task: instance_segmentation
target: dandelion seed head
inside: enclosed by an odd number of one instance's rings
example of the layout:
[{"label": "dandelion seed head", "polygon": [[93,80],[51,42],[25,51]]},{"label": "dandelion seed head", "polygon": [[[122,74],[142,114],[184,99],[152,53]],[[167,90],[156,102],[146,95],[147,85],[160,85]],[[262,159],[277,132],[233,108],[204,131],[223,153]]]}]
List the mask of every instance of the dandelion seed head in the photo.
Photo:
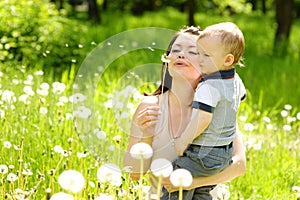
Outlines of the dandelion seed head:
[{"label": "dandelion seed head", "polygon": [[280,113],[283,118],[284,118],[288,116],[288,111],[284,110],[283,109]]},{"label": "dandelion seed head", "polygon": [[188,170],[184,169],[177,169],[173,171],[170,177],[170,180],[172,184],[176,187],[187,187],[191,185],[193,180],[193,178],[191,174]]},{"label": "dandelion seed head", "polygon": [[289,104],[285,104],[284,107],[284,109],[288,110],[288,111],[292,109],[292,106]]},{"label": "dandelion seed head", "polygon": [[58,192],[51,196],[50,200],[74,200],[74,197],[70,194],[69,194],[62,192]]},{"label": "dandelion seed head", "polygon": [[10,182],[16,182],[14,181],[18,180],[18,176],[17,175],[13,173],[9,173],[7,176],[7,180]]},{"label": "dandelion seed head", "polygon": [[0,167],[0,174],[2,174],[2,175],[7,173],[8,172],[8,168],[7,165],[1,164]]},{"label": "dandelion seed head", "polygon": [[83,118],[81,119],[86,119],[91,115],[91,111],[90,109],[85,107],[86,106],[80,106],[77,108],[78,109],[74,111],[73,115],[76,117]]},{"label": "dandelion seed head", "polygon": [[244,126],[244,130],[251,132],[252,131],[255,129],[254,125],[251,123],[246,123]]},{"label": "dandelion seed head", "polygon": [[283,130],[288,132],[292,130],[292,129],[291,125],[287,125],[287,124],[283,126]]},{"label": "dandelion seed head", "polygon": [[151,157],[152,157],[153,151],[152,147],[149,144],[141,142],[139,143],[137,143],[132,146],[130,150],[130,154],[133,158],[140,159],[147,159]]},{"label": "dandelion seed head", "polygon": [[100,196],[96,197],[95,200],[113,200],[116,198],[112,195],[108,194],[100,194]]},{"label": "dandelion seed head", "polygon": [[113,164],[103,164],[97,171],[97,176],[100,182],[103,183],[109,183],[113,185],[114,186],[120,186],[122,183],[121,174],[122,176],[120,168],[117,165]]},{"label": "dandelion seed head", "polygon": [[58,180],[59,185],[64,189],[73,193],[74,194],[78,193],[79,192],[83,189],[85,182],[83,175],[79,172],[75,170],[67,170],[63,172],[62,172],[59,177]]},{"label": "dandelion seed head", "polygon": [[55,151],[53,152],[60,153],[62,154],[64,151],[64,149],[59,145],[55,145],[57,146],[54,146],[53,150]]},{"label": "dandelion seed head", "polygon": [[40,111],[39,109],[40,114],[44,115],[48,113],[48,109],[45,107],[40,107]]},{"label": "dandelion seed head", "polygon": [[11,142],[7,141],[4,141],[4,148],[10,149],[12,146]]},{"label": "dandelion seed head", "polygon": [[150,167],[151,171],[155,176],[160,177],[158,176],[166,177],[170,176],[170,175],[173,171],[173,167],[171,162],[169,160],[162,158],[157,159],[153,160]]}]

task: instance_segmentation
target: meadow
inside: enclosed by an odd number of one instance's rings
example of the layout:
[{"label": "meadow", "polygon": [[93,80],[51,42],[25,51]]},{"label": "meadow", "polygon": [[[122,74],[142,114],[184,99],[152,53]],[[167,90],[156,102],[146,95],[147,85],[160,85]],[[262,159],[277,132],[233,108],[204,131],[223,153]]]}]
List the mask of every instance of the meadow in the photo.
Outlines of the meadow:
[{"label": "meadow", "polygon": [[[148,48],[122,52],[124,43],[117,44],[112,62],[100,64],[97,54],[110,57],[102,51],[104,45],[110,44],[114,36],[127,30],[145,27],[157,27],[178,30],[186,24],[186,15],[167,7],[166,10],[156,13],[146,13],[142,16],[136,17],[122,13],[104,13],[102,25],[88,25],[89,29],[82,37],[87,39],[85,44],[78,44],[91,51],[85,60],[78,58],[78,63],[70,61],[70,65],[59,75],[50,69],[45,70],[41,64],[7,66],[4,62],[0,67],[0,119],[2,136],[0,140],[0,199],[134,199],[138,199],[140,183],[129,180],[127,170],[122,167],[122,155],[127,145],[130,121],[136,105],[141,98],[140,92],[153,90],[157,85],[159,78],[161,56],[164,52],[162,48]],[[297,38],[300,33],[300,21],[295,21],[292,28],[290,53],[281,57],[272,56],[272,47],[275,24],[272,15],[263,17],[259,14],[224,17],[200,13],[195,16],[198,23],[203,27],[216,22],[228,20],[235,22],[245,34],[246,42],[245,63],[246,67],[237,69],[247,88],[247,99],[241,106],[238,123],[243,133],[243,138],[247,151],[247,169],[245,174],[225,184],[227,190],[220,194],[220,199],[248,199],[252,200],[263,199],[280,200],[284,199],[295,200],[300,198],[300,104],[299,106],[300,90],[298,86],[300,57],[300,42]],[[111,177],[109,169],[105,167],[112,162],[115,176]],[[149,185],[146,174],[143,180],[143,191]]]}]

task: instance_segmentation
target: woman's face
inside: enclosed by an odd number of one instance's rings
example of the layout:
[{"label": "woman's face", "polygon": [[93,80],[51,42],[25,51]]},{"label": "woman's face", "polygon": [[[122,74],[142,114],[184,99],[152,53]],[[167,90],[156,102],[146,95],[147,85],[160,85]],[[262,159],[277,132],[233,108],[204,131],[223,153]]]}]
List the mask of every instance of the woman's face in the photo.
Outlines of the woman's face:
[{"label": "woman's face", "polygon": [[168,65],[169,67],[170,74],[173,78],[173,82],[179,75],[182,78],[186,79],[192,83],[197,82],[197,84],[201,76],[201,73],[199,69],[199,64],[197,47],[196,46],[197,37],[198,36],[187,33],[183,33],[178,36],[174,43],[168,56],[169,61],[170,61]]}]

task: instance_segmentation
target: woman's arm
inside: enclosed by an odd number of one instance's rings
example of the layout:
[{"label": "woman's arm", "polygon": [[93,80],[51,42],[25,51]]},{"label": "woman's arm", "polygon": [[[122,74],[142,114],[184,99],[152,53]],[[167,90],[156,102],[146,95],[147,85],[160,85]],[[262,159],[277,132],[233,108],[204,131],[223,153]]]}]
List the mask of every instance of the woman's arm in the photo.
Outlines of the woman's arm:
[{"label": "woman's arm", "polygon": [[[241,132],[239,131],[238,130],[234,141],[233,142],[234,150],[232,160],[233,161],[231,165],[230,165],[225,169],[219,173],[211,176],[205,177],[194,178],[192,184],[187,188],[183,189],[188,190],[203,186],[210,185],[215,185],[220,183],[224,183],[244,174],[246,170],[246,162],[245,149],[243,144]],[[162,184],[167,188],[169,192],[173,192],[178,190],[178,188],[176,188],[170,183],[169,179],[165,179]]]},{"label": "woman's arm", "polygon": [[[126,151],[124,155],[124,166],[129,166],[133,169],[131,169],[130,177],[134,180],[138,180],[140,176],[140,161],[132,157],[129,152],[132,146],[137,143],[142,142],[146,143],[152,146],[152,142],[156,125],[157,123],[159,112],[159,108],[157,102],[157,97],[149,96],[144,99],[138,106],[133,116],[131,126],[129,143]],[[144,160],[143,172],[146,173],[150,166],[151,162],[151,158]]]}]

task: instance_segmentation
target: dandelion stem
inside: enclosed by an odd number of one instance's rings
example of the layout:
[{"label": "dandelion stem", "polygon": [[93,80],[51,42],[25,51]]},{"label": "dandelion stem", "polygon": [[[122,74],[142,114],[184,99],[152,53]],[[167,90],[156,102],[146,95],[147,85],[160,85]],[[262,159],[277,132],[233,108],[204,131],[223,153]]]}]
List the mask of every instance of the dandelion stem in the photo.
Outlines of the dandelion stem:
[{"label": "dandelion stem", "polygon": [[161,174],[158,178],[160,179],[158,179],[157,192],[157,200],[159,200],[160,199],[161,189],[162,176]]},{"label": "dandelion stem", "polygon": [[[167,68],[165,65],[163,68],[162,80],[162,84],[160,85],[162,85],[161,94],[163,94],[164,90],[165,81],[165,77]],[[163,95],[161,95],[161,97],[159,99],[159,105],[162,105],[160,104],[164,101],[162,101],[163,99]]]},{"label": "dandelion stem", "polygon": [[144,166],[143,161],[143,156],[141,156],[140,163],[140,173],[139,186],[138,190],[139,200],[143,200],[142,190],[143,184],[143,164]]},{"label": "dandelion stem", "polygon": [[183,196],[183,187],[181,185],[179,188],[179,200],[182,200]]}]

